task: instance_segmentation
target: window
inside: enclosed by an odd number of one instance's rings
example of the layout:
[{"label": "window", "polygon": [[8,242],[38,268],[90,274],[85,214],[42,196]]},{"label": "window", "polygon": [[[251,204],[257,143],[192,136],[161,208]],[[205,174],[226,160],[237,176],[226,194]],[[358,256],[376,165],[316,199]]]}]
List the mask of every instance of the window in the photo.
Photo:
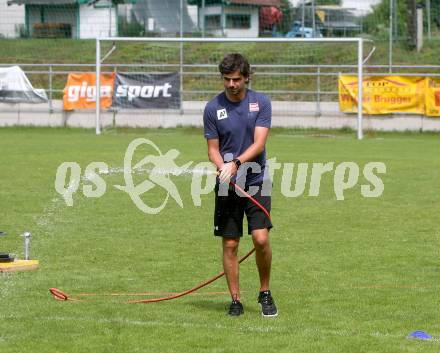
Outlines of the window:
[{"label": "window", "polygon": [[251,26],[251,16],[246,14],[227,14],[226,17],[226,28],[239,29],[249,29]]},{"label": "window", "polygon": [[219,15],[209,15],[205,16],[205,28],[208,29],[220,29],[221,27],[221,16]]}]

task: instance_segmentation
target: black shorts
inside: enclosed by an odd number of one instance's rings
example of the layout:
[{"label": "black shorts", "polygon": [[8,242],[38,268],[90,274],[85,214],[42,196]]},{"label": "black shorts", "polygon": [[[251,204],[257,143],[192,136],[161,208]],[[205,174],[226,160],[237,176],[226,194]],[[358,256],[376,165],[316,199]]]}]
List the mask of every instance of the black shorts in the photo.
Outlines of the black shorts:
[{"label": "black shorts", "polygon": [[[243,224],[244,214],[246,214],[248,225],[248,234],[257,229],[271,229],[273,226],[270,220],[264,212],[247,197],[239,196],[240,192],[235,190],[235,188],[230,187],[227,196],[218,196],[219,186],[218,183],[215,188],[215,202],[214,225],[214,235],[217,236],[234,238],[243,236]],[[260,203],[270,214],[271,206],[271,196],[261,196],[261,185],[255,185],[259,187],[259,191],[252,197]]]}]

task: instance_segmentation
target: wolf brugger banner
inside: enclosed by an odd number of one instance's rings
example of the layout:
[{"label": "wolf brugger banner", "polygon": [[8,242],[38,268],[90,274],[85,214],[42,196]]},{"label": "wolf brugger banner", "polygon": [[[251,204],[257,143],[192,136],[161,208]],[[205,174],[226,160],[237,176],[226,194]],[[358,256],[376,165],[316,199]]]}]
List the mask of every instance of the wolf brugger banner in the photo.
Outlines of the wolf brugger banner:
[{"label": "wolf brugger banner", "polygon": [[[363,112],[367,114],[411,113],[416,114],[425,114],[425,78],[419,77],[381,76],[367,77],[364,78],[363,87]],[[357,112],[357,106],[358,84],[356,76],[349,76],[341,75],[339,78],[339,103],[341,112],[352,113]]]},{"label": "wolf brugger banner", "polygon": [[440,116],[440,78],[427,78],[426,81],[425,102],[426,108],[426,116]]},{"label": "wolf brugger banner", "polygon": [[180,97],[180,81],[178,73],[164,74],[131,74],[117,73],[113,98],[113,106],[129,109],[147,109],[151,108],[162,109],[180,109],[181,102]]}]

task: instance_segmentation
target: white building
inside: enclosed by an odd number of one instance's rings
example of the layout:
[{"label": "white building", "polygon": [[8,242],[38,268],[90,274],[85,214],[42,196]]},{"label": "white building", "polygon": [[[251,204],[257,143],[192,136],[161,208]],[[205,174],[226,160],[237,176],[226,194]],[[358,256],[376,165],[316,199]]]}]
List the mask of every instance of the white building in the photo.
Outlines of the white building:
[{"label": "white building", "polygon": [[205,7],[201,7],[199,2],[195,0],[189,3],[198,3],[198,27],[204,32],[215,36],[236,37],[259,37],[259,13],[261,6],[269,6],[280,7],[280,0],[221,0],[206,2]]},{"label": "white building", "polygon": [[118,36],[118,30],[117,14],[118,8],[116,2],[111,0],[4,0],[0,0],[0,35],[11,37],[18,37],[19,34],[16,29],[21,25],[25,32],[31,36],[40,37],[51,37],[62,36],[79,39],[86,39],[95,38],[99,36]]},{"label": "white building", "polygon": [[0,37],[13,38],[19,37],[20,33],[20,30],[24,30],[25,16],[25,10],[23,6],[15,5],[8,6],[7,0],[0,0]]}]

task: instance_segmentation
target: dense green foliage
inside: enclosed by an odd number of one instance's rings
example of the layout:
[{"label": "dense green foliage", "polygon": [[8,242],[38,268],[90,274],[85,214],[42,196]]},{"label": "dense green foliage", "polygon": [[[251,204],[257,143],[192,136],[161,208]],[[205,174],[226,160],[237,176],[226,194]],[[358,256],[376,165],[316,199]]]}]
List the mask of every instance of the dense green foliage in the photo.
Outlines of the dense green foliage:
[{"label": "dense green foliage", "polygon": [[315,3],[317,6],[322,5],[341,5],[341,0],[316,0]]},{"label": "dense green foliage", "polygon": [[[363,22],[364,30],[369,33],[379,37],[385,37],[389,35],[389,27],[390,5],[390,0],[384,0],[374,7],[374,11],[367,16]],[[397,39],[398,38],[407,37],[407,5],[405,1],[396,1],[397,8],[395,10],[396,14],[394,20],[395,22],[393,32]]]}]

